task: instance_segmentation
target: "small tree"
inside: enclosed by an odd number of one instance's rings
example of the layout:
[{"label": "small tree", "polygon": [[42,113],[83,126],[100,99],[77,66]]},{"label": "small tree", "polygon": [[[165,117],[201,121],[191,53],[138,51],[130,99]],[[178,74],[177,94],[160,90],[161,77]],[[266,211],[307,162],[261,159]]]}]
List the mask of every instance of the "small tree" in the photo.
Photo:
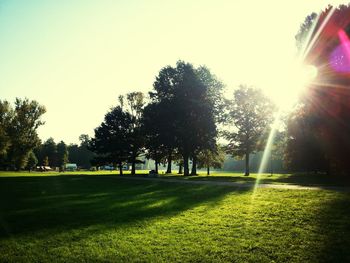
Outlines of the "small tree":
[{"label": "small tree", "polygon": [[45,156],[43,160],[43,166],[49,166],[49,160],[48,156]]},{"label": "small tree", "polygon": [[68,149],[66,144],[62,141],[57,144],[57,153],[58,165],[60,169],[60,170],[64,171],[65,169],[65,167],[69,160],[68,159]]},{"label": "small tree", "polygon": [[[54,140],[53,138],[48,138],[45,142],[35,149],[35,153],[38,159],[39,163],[43,165],[48,166],[54,167],[58,166],[58,161],[59,163],[57,152],[57,145]],[[47,158],[47,160],[46,165],[45,164],[45,158]]]},{"label": "small tree", "polygon": [[201,168],[207,168],[207,175],[210,175],[210,167],[217,168],[222,168],[223,164],[225,160],[225,153],[221,147],[217,146],[215,150],[209,151],[211,150],[205,150],[199,153],[198,158],[198,167]]},{"label": "small tree", "polygon": [[235,156],[245,156],[245,175],[248,177],[250,173],[249,168],[249,156],[250,154],[263,149],[273,118],[273,112],[275,108],[271,101],[260,91],[262,90],[242,85],[234,92],[234,97],[230,106],[229,121],[233,123],[234,132],[225,132],[225,137],[230,141],[226,148],[227,152]]},{"label": "small tree", "polygon": [[35,155],[33,151],[30,151],[28,155],[27,168],[30,173],[32,169],[35,168],[38,162],[38,160]]}]

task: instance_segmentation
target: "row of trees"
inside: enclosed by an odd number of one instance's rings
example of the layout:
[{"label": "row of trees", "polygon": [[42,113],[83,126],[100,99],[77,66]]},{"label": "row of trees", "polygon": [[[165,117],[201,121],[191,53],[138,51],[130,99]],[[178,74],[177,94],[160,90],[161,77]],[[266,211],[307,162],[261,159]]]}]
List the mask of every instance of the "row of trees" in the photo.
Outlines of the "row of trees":
[{"label": "row of trees", "polygon": [[62,141],[56,144],[53,138],[50,138],[40,145],[34,149],[34,155],[37,159],[37,164],[44,166],[58,167],[62,170],[64,170],[67,163],[75,163],[78,167],[87,169],[91,167],[91,162],[95,155],[88,149],[90,138],[87,134],[83,134],[79,136],[80,144],[72,144],[68,145]]},{"label": "row of trees", "polygon": [[[223,158],[222,149],[233,156],[244,157],[246,161],[246,175],[249,175],[249,154],[265,149],[266,138],[270,131],[275,108],[268,98],[258,89],[242,86],[237,89],[232,100],[228,100],[223,97],[224,84],[204,66],[197,67],[179,60],[175,67],[167,66],[161,69],[148,96],[136,91],[119,97],[118,105],[108,112],[100,126],[96,128],[94,138],[85,137],[80,146],[75,145],[67,146],[62,142],[55,144],[52,139],[41,145],[36,130],[43,122],[39,119],[46,109],[35,101],[16,99],[14,108],[6,101],[0,101],[0,166],[12,169],[22,169],[33,164],[37,157],[39,162],[60,166],[68,160],[78,163],[78,159],[74,159],[83,148],[86,152],[90,149],[96,153],[93,160],[94,165],[109,163],[118,165],[122,174],[123,163],[132,163],[132,174],[135,174],[135,166],[142,155],[155,160],[157,173],[159,163],[167,163],[167,172],[171,172],[174,160],[182,168],[185,175],[196,174],[197,167],[219,166]],[[297,107],[286,119],[286,131],[278,133],[277,150],[279,156],[284,156],[285,162],[290,170],[323,172],[345,174],[350,171],[348,159],[350,152],[350,103],[350,62],[348,55],[350,28],[350,7],[344,5],[337,8],[329,7],[319,15],[313,14],[307,17],[296,38],[301,55],[305,63],[317,66],[319,70],[317,82],[312,83]],[[227,141],[225,147],[219,146],[219,134]],[[56,155],[48,153],[51,148],[56,150]],[[193,160],[190,172],[189,160]],[[92,152],[87,160],[92,158]]]},{"label": "row of trees", "polygon": [[[158,163],[167,163],[167,174],[172,172],[172,162],[176,161],[183,170],[184,175],[197,174],[197,167],[205,167],[209,170],[210,166],[218,167],[223,162],[224,156],[221,148],[218,144],[219,126],[229,126],[234,128],[223,133],[229,143],[225,150],[236,156],[246,156],[246,175],[249,175],[249,155],[254,152],[263,148],[265,139],[270,127],[272,113],[274,108],[271,102],[264,96],[260,90],[245,86],[241,86],[235,93],[232,102],[223,98],[224,84],[204,66],[196,68],[191,64],[179,60],[175,67],[167,66],[161,69],[154,83],[153,89],[149,94],[149,102],[145,104],[145,96],[139,92],[133,92],[126,95],[126,97],[120,96],[118,105],[108,112],[100,126],[95,129],[95,137],[91,139],[90,148],[99,155],[95,159],[96,163],[110,162],[118,165],[121,174],[123,163],[132,163],[132,174],[135,174],[135,165],[138,161],[139,155],[145,153],[146,157],[155,160],[155,169],[158,173]],[[189,160],[192,160],[192,168],[190,172]]]},{"label": "row of trees", "polygon": [[45,112],[45,107],[41,105],[35,100],[23,99],[16,98],[13,106],[6,100],[0,101],[0,169],[20,170],[25,169],[31,170],[38,164],[44,166],[60,167],[64,169],[65,165],[68,161],[76,163],[81,167],[88,168],[91,166],[90,162],[95,155],[87,148],[90,141],[89,136],[84,134],[79,137],[80,141],[80,145],[72,144],[67,146],[63,141],[56,144],[52,138],[50,138],[42,144],[37,132],[38,127],[45,123],[40,119]]}]

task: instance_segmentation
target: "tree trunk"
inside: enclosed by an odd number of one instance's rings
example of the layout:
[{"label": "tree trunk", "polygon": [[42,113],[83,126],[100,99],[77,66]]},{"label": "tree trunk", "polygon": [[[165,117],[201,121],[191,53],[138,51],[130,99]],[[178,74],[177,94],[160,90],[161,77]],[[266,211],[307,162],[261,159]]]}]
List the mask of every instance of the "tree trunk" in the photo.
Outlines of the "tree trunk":
[{"label": "tree trunk", "polygon": [[155,173],[158,174],[158,161],[155,161]]},{"label": "tree trunk", "polygon": [[187,154],[183,156],[184,166],[184,176],[188,176],[189,174],[189,157]]},{"label": "tree trunk", "polygon": [[122,164],[120,161],[119,166],[119,168],[120,176],[124,175],[123,174]]},{"label": "tree trunk", "polygon": [[178,174],[182,174],[183,173],[182,169],[183,167],[180,163],[179,168]]},{"label": "tree trunk", "polygon": [[250,175],[249,164],[249,153],[246,153],[245,156],[245,176],[249,176]]},{"label": "tree trunk", "polygon": [[191,175],[197,175],[197,157],[195,154],[193,157],[192,164],[192,168]]},{"label": "tree trunk", "polygon": [[172,166],[171,168],[172,164],[171,165],[172,161],[172,154],[173,153],[169,152],[168,159],[167,169],[166,173],[169,174],[171,174],[172,170],[171,172],[172,168],[171,170]]},{"label": "tree trunk", "polygon": [[135,170],[136,172],[135,165],[135,158],[132,158],[132,166],[131,175],[135,175],[136,174]]},{"label": "tree trunk", "polygon": [[207,166],[207,175],[210,175],[210,168],[211,167]]}]

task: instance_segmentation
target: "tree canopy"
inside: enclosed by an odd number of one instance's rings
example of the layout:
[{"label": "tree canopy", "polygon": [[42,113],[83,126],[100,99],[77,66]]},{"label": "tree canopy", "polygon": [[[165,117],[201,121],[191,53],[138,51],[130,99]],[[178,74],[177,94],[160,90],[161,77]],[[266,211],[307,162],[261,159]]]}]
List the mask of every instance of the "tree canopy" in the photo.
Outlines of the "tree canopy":
[{"label": "tree canopy", "polygon": [[19,170],[25,168],[28,160],[28,156],[31,151],[41,143],[37,133],[37,128],[44,123],[41,119],[41,116],[46,112],[45,107],[41,106],[37,101],[31,101],[28,99],[22,99],[16,98],[14,105],[14,109],[7,101],[0,101],[0,120],[1,124],[0,129],[0,155],[2,166],[4,166]]},{"label": "tree canopy", "polygon": [[226,131],[225,136],[229,143],[226,148],[228,153],[232,154],[234,156],[245,156],[246,164],[246,170],[245,175],[249,175],[249,155],[264,148],[266,139],[271,127],[270,128],[273,118],[274,106],[270,100],[263,94],[261,90],[243,85],[234,92],[234,97],[229,106],[229,120],[233,125],[233,131]]},{"label": "tree canopy", "polygon": [[[350,84],[350,60],[347,51],[350,33],[350,7],[344,4],[337,7],[329,6],[318,15],[314,14],[307,16],[296,37],[298,47],[306,64],[312,64],[318,68],[318,78],[310,84],[302,99],[302,100],[287,128],[288,134],[288,141],[287,153],[290,163],[301,165],[300,156],[306,156],[304,162],[319,164],[314,169],[340,174],[350,172],[350,166],[347,158],[350,154],[350,141],[349,137],[350,129],[349,125],[350,121],[350,92],[348,88]],[[308,130],[303,134],[298,133],[296,127],[302,130]],[[317,156],[317,161],[313,160]]]}]

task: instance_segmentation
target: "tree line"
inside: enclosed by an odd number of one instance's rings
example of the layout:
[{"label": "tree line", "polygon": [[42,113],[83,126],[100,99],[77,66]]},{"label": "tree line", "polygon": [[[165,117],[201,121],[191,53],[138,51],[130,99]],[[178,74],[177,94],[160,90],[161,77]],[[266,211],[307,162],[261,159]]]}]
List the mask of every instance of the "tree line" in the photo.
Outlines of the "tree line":
[{"label": "tree line", "polygon": [[90,138],[87,134],[83,134],[79,136],[80,144],[70,144],[68,145],[63,141],[56,143],[53,138],[49,138],[44,142],[34,149],[34,153],[37,158],[36,164],[43,166],[57,167],[61,170],[64,171],[67,163],[72,163],[76,164],[78,168],[85,169],[89,169],[91,166],[91,161],[94,157],[94,153],[88,149]]},{"label": "tree line", "polygon": [[[191,64],[183,61],[178,61],[175,67],[169,66],[162,68],[156,78],[146,104],[146,96],[140,92],[132,92],[124,96],[120,96],[118,104],[108,112],[100,126],[95,129],[95,135],[90,142],[90,147],[97,155],[94,161],[101,164],[108,162],[118,166],[121,174],[124,163],[131,163],[131,173],[135,175],[135,164],[140,161],[139,157],[143,154],[155,161],[155,170],[157,174],[159,163],[167,163],[167,173],[172,173],[172,165],[174,161],[180,166],[180,170],[185,175],[197,175],[197,167],[209,169],[210,166],[218,167],[224,158],[224,151],[237,156],[244,156],[246,160],[246,175],[249,175],[249,155],[262,149],[270,129],[274,107],[271,101],[263,94],[261,90],[243,85],[235,91],[233,100],[225,99],[223,93],[225,85],[205,66],[195,67]],[[229,143],[225,148],[217,142],[221,133]],[[234,126],[232,131],[219,132],[219,126]],[[188,165],[190,160],[193,166]]]},{"label": "tree line", "polygon": [[7,100],[0,100],[0,169],[5,170],[19,170],[26,169],[30,170],[34,169],[37,165],[44,166],[58,167],[63,171],[68,161],[76,163],[79,167],[88,168],[91,166],[90,161],[95,155],[87,148],[90,140],[89,136],[84,134],[79,137],[80,141],[80,145],[74,144],[67,145],[62,141],[56,144],[52,137],[42,143],[37,133],[37,128],[45,123],[40,119],[46,111],[45,107],[34,100],[16,98],[13,106]]},{"label": "tree line", "polygon": [[[168,173],[172,172],[172,163],[178,163],[179,172],[188,175],[197,173],[197,167],[202,168],[219,167],[226,154],[245,159],[246,163],[245,175],[249,175],[249,154],[264,150],[276,109],[272,102],[258,89],[243,84],[234,91],[232,100],[224,97],[225,85],[205,66],[196,67],[183,61],[178,61],[176,66],[167,66],[161,69],[154,81],[152,91],[147,95],[140,92],[132,92],[118,98],[118,103],[107,112],[102,123],[96,128],[93,138],[84,138],[84,144],[68,146],[61,142],[56,145],[51,139],[41,144],[36,131],[43,123],[40,118],[46,109],[35,101],[16,99],[13,108],[8,101],[0,101],[0,168],[20,170],[37,162],[60,165],[69,160],[81,149],[92,152],[89,157],[94,165],[112,164],[118,167],[122,175],[124,164],[131,164],[131,172],[135,175],[136,165],[144,157],[155,160],[155,172],[158,172],[158,165],[166,163]],[[282,157],[287,168],[291,171],[325,172],[331,174],[347,174],[350,170],[348,159],[350,152],[350,103],[349,79],[350,69],[350,61],[344,52],[350,40],[350,7],[342,5],[336,8],[328,7],[320,15],[312,14],[307,17],[296,37],[298,49],[306,62],[319,67],[318,82],[311,83],[294,110],[284,117],[284,129],[278,132],[272,147],[274,156]],[[46,153],[50,147],[55,148],[56,156]],[[309,41],[317,35],[317,41]]]}]

